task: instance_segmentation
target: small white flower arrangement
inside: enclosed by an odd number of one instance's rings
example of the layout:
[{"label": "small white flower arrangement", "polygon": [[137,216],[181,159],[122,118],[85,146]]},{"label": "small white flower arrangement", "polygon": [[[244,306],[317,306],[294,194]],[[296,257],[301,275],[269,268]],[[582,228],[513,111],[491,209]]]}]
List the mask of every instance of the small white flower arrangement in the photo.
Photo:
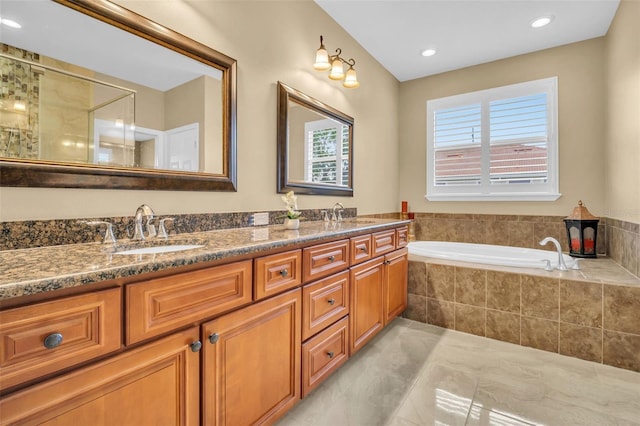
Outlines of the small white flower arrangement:
[{"label": "small white flower arrangement", "polygon": [[298,211],[297,202],[297,197],[294,193],[294,191],[289,191],[287,194],[281,197],[286,206],[287,212],[286,217],[290,219],[297,219],[301,218],[302,212]]}]

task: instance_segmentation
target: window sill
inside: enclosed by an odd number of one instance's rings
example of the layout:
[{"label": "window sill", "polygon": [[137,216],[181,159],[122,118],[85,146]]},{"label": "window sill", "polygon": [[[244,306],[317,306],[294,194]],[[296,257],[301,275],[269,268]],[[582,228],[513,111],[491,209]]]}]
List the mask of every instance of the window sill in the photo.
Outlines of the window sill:
[{"label": "window sill", "polygon": [[539,194],[525,193],[503,193],[499,194],[493,193],[495,194],[439,194],[425,195],[425,198],[429,201],[554,201],[561,197],[562,194],[558,193],[543,193]]}]

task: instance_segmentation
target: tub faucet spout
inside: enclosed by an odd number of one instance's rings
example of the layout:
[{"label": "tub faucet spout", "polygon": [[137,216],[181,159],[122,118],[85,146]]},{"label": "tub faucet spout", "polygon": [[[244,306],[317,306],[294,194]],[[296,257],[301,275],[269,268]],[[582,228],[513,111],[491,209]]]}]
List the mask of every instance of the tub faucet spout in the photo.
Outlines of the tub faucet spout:
[{"label": "tub faucet spout", "polygon": [[558,240],[552,237],[546,237],[541,242],[540,240],[539,245],[543,246],[550,242],[551,242],[555,245],[558,255],[558,264],[557,269],[563,271],[567,271],[568,269],[564,260],[560,244]]}]

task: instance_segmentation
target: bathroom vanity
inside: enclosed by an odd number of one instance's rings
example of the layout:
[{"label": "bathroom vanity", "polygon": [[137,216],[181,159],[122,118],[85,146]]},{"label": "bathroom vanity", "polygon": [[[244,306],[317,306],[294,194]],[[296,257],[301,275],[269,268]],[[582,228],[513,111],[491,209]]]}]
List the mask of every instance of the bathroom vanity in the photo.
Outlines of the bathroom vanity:
[{"label": "bathroom vanity", "polygon": [[86,244],[0,252],[7,275],[0,284],[2,309],[0,313],[0,423],[97,424],[221,424],[236,425],[274,422],[321,383],[405,309],[407,302],[407,221],[379,219],[357,219],[335,224],[309,221],[293,232],[278,226],[224,230],[172,237],[165,244],[187,241],[200,247],[175,253],[119,255],[126,247]]}]

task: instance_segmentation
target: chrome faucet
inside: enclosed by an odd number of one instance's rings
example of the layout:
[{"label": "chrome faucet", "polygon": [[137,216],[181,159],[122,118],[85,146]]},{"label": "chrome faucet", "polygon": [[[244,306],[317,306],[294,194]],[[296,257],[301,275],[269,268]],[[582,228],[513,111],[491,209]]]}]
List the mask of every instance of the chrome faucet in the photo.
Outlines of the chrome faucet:
[{"label": "chrome faucet", "polygon": [[[142,241],[146,239],[146,237],[153,237],[156,235],[156,231],[155,226],[150,222],[154,219],[155,215],[154,211],[147,205],[143,204],[137,208],[135,215],[134,234],[131,240],[138,241]],[[145,236],[143,226],[143,218],[146,218],[147,235]]]},{"label": "chrome faucet", "polygon": [[552,237],[546,237],[541,242],[540,240],[539,245],[543,246],[550,242],[551,242],[555,245],[558,255],[558,264],[557,269],[561,271],[567,271],[568,269],[564,260],[560,244],[557,239],[556,239]]},{"label": "chrome faucet", "polygon": [[[342,220],[342,216],[341,212],[344,210],[344,206],[342,204],[338,202],[339,203],[335,203],[332,209],[332,213],[331,220],[333,222],[341,222]],[[336,215],[336,211],[337,209],[337,213]]]}]

